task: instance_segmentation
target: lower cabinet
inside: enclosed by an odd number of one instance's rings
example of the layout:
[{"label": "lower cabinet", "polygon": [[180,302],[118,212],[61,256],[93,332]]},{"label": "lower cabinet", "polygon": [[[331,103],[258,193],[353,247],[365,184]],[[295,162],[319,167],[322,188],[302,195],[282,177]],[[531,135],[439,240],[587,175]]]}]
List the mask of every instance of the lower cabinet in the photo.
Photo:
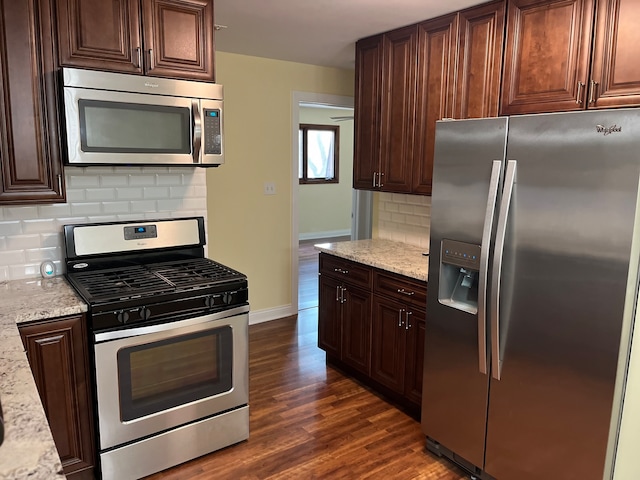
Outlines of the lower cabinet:
[{"label": "lower cabinet", "polygon": [[95,462],[95,442],[93,430],[93,403],[91,399],[91,386],[89,374],[86,323],[84,315],[77,315],[23,325],[19,325],[20,334],[43,405],[62,464],[65,474],[69,480],[93,479]]},{"label": "lower cabinet", "polygon": [[424,355],[425,310],[412,307],[411,305],[378,295],[374,295],[373,300],[372,347],[372,355],[371,378],[406,398],[410,401],[419,405],[421,401],[422,385],[422,363]]},{"label": "lower cabinet", "polygon": [[425,333],[426,283],[339,258],[325,253],[320,253],[318,346],[327,353],[327,361],[353,373],[359,379],[396,401],[412,408],[421,404]]}]

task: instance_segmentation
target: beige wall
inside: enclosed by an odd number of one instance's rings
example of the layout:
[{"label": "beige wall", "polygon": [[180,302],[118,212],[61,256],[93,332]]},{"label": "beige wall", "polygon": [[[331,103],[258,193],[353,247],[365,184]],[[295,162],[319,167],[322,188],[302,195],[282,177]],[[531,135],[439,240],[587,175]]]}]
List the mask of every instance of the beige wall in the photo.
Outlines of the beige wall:
[{"label": "beige wall", "polygon": [[[253,312],[265,311],[266,316],[271,310],[276,318],[283,308],[291,307],[292,163],[291,113],[293,92],[307,92],[334,95],[352,96],[354,83],[353,71],[321,67],[227,53],[217,51],[216,58],[217,81],[224,85],[225,105],[225,165],[207,171],[207,199],[209,256],[248,275],[251,307]],[[262,193],[265,182],[275,182],[276,194],[267,196]]]},{"label": "beige wall", "polygon": [[352,115],[352,110],[301,107],[299,111],[299,123],[339,126],[339,183],[335,184],[311,185],[299,185],[298,203],[299,231],[300,238],[319,238],[328,236],[349,235],[351,229],[353,158],[353,120],[335,122],[329,117]]}]

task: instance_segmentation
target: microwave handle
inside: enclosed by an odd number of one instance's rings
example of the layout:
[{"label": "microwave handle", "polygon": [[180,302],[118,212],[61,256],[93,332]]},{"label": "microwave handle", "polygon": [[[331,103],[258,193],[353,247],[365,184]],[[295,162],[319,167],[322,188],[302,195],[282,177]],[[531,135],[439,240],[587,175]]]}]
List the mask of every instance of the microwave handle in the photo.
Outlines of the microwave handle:
[{"label": "microwave handle", "polygon": [[199,100],[192,100],[193,135],[192,140],[192,154],[194,163],[200,163],[200,155],[202,136],[202,123],[199,104]]}]

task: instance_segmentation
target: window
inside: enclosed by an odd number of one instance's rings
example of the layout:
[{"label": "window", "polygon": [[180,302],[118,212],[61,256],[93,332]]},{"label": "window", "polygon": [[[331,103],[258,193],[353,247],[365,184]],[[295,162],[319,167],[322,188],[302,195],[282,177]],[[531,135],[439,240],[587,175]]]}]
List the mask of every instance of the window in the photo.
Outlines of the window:
[{"label": "window", "polygon": [[299,184],[338,183],[339,126],[322,125],[300,124],[299,133]]}]

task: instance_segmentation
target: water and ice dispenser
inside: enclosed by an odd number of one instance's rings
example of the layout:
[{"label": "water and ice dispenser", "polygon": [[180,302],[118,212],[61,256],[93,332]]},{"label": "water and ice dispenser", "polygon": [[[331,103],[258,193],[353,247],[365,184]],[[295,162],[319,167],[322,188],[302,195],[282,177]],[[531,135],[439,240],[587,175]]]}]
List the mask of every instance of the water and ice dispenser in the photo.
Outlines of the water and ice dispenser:
[{"label": "water and ice dispenser", "polygon": [[481,247],[479,245],[445,239],[441,243],[440,271],[438,299],[441,304],[470,313],[476,314],[478,309],[478,284]]}]

